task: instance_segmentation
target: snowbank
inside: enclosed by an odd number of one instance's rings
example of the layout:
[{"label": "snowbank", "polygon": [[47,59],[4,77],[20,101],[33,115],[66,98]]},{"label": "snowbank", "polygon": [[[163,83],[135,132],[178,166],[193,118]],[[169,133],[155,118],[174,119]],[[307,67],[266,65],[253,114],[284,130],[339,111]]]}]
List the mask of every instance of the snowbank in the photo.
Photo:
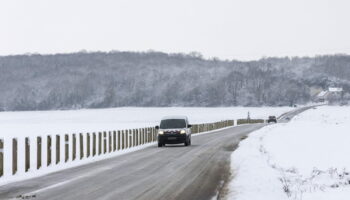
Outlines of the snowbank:
[{"label": "snowbank", "polygon": [[245,140],[241,142],[240,147],[231,155],[232,181],[229,185],[230,190],[229,195],[229,199],[247,200],[258,199],[280,200],[287,199],[301,199],[305,200],[314,199],[320,200],[325,199],[349,199],[350,193],[350,159],[347,158],[350,153],[350,136],[349,132],[350,128],[350,107],[336,107],[324,106],[309,110],[295,117],[290,123],[284,124],[278,124],[265,127],[253,133]]}]

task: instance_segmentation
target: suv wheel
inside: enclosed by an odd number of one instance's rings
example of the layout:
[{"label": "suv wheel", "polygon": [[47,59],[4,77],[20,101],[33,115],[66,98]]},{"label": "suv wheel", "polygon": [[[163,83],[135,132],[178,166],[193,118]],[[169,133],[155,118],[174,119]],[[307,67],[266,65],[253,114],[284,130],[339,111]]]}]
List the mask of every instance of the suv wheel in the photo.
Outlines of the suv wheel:
[{"label": "suv wheel", "polygon": [[188,136],[185,141],[184,145],[187,146],[190,144]]},{"label": "suv wheel", "polygon": [[164,145],[160,142],[158,142],[158,147],[162,147]]}]

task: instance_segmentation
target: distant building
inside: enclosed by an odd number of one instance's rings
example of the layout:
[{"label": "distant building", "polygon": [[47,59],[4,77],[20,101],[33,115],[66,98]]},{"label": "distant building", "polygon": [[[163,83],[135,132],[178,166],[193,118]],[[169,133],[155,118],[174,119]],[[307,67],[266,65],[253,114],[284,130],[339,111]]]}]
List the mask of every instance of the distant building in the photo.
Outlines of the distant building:
[{"label": "distant building", "polygon": [[343,90],[343,88],[331,87],[329,87],[328,90],[329,92],[336,93],[341,93]]},{"label": "distant building", "polygon": [[318,93],[316,97],[316,101],[319,102],[331,101],[336,100],[341,100],[343,91],[343,88],[333,87],[329,87],[328,90],[324,90]]}]

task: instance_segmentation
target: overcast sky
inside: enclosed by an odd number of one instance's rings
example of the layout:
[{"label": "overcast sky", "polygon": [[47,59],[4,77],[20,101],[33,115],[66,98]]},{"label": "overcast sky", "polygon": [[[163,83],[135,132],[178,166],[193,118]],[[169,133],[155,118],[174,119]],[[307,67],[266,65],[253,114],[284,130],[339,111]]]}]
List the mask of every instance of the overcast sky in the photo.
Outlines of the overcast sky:
[{"label": "overcast sky", "polygon": [[342,53],[350,54],[350,0],[171,0],[42,0],[0,0],[0,55],[31,53],[54,53],[75,52],[84,49],[91,51],[108,51],[112,50],[131,51],[146,51],[150,49],[168,52],[184,52],[199,51],[206,57],[218,57],[224,59],[238,59],[245,60],[256,59],[266,56],[297,56]]}]

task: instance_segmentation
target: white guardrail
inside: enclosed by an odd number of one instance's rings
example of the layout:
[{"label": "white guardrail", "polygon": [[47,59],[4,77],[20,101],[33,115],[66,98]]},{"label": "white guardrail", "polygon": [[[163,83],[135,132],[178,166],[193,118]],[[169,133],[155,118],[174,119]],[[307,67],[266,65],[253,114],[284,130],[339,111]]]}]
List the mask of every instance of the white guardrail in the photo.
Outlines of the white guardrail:
[{"label": "white guardrail", "polygon": [[[43,171],[52,168],[52,172],[55,166],[59,165],[61,166],[68,165],[81,160],[89,161],[98,160],[96,158],[128,149],[157,141],[157,133],[155,127],[145,127],[147,128],[130,129],[126,130],[85,133],[79,133],[51,135],[50,134],[33,137],[0,138],[0,181],[9,178],[22,175],[30,172]],[[192,125],[191,130],[193,134],[215,130],[234,125],[234,120],[227,120],[213,123],[197,124]]]}]

